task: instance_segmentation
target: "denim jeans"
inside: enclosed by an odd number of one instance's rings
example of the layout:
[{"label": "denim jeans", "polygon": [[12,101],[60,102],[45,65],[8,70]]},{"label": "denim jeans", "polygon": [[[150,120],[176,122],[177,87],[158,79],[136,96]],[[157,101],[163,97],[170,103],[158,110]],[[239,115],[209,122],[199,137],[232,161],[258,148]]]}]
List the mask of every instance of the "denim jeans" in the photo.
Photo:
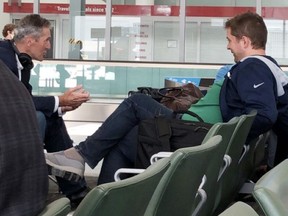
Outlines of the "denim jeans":
[{"label": "denim jeans", "polygon": [[44,113],[40,111],[36,111],[36,115],[39,126],[40,131],[40,135],[42,140],[43,141],[45,137],[46,123],[46,119],[44,114],[42,114]]},{"label": "denim jeans", "polygon": [[137,136],[138,134],[137,127],[140,121],[145,119],[152,118],[157,115],[165,116],[170,119],[174,116],[173,112],[150,97],[143,94],[135,94],[123,101],[118,107],[107,119],[98,130],[84,141],[79,144],[76,148],[89,166],[93,168],[97,165],[100,160],[104,158],[102,167],[98,182],[97,184],[112,181],[114,173],[118,168],[125,167],[129,167],[133,166],[137,152]]}]

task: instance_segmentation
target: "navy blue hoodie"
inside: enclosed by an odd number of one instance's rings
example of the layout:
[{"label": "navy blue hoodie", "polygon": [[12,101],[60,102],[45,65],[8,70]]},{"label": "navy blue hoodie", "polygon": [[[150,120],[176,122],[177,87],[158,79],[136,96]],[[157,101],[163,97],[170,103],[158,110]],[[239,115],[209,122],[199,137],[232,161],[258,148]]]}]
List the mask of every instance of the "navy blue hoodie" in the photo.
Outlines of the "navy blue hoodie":
[{"label": "navy blue hoodie", "polygon": [[[287,93],[283,96],[279,98],[277,95],[277,88],[276,79],[267,65],[263,61],[256,58],[248,58],[241,62],[241,61],[234,65],[226,76],[220,93],[220,108],[224,123],[235,117],[244,114],[248,114],[251,110],[256,109],[257,111],[257,115],[254,121],[250,132],[248,136],[248,140],[255,138],[261,134],[266,132],[271,129],[273,125],[276,121],[278,116],[278,112],[281,111],[285,112],[288,107]],[[268,56],[264,56],[276,64],[277,64],[275,60]]]}]

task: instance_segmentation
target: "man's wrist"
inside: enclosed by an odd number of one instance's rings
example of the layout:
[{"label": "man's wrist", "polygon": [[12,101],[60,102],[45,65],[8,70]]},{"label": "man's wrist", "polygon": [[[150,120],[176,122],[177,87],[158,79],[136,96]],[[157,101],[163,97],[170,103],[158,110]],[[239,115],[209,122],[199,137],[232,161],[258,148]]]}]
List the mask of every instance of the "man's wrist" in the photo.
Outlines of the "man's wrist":
[{"label": "man's wrist", "polygon": [[58,96],[54,96],[55,102],[54,107],[54,111],[52,112],[56,112],[59,107],[59,102],[60,100]]},{"label": "man's wrist", "polygon": [[58,110],[58,116],[61,117],[66,113],[64,112],[63,112],[61,107],[59,107]]}]

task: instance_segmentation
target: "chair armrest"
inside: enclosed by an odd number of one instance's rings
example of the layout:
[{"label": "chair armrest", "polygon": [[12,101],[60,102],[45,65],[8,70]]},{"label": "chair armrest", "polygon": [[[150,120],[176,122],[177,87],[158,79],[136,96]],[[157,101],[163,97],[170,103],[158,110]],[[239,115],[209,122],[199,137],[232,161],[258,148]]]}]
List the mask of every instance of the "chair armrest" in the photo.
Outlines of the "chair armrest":
[{"label": "chair armrest", "polygon": [[68,198],[64,197],[62,198],[60,198],[47,205],[38,216],[51,216],[51,215],[66,216],[71,210],[70,201]]},{"label": "chair armrest", "polygon": [[247,153],[248,153],[250,149],[250,145],[248,145],[244,144],[242,153],[238,162],[239,165],[243,159]]},{"label": "chair armrest", "polygon": [[194,216],[198,215],[198,213],[206,201],[207,199],[207,195],[205,191],[206,190],[204,190],[201,188],[199,188],[197,192],[197,195],[196,196],[200,195],[199,196],[201,197],[200,201],[196,207],[192,214],[192,216]]},{"label": "chair armrest", "polygon": [[150,161],[151,164],[155,163],[156,161],[162,158],[166,158],[171,156],[173,152],[159,152],[151,156]]},{"label": "chair armrest", "polygon": [[[206,175],[203,175],[202,180],[198,188],[198,190],[196,194],[195,199],[195,201],[197,197],[200,196],[200,199],[195,208],[192,214],[193,215],[197,215],[200,210],[206,201],[207,199],[207,195],[204,189],[203,188],[203,187],[207,181],[207,179]],[[198,199],[197,200],[198,202]]]},{"label": "chair armrest", "polygon": [[121,168],[117,170],[114,175],[114,180],[117,181],[121,180],[120,175],[125,173],[126,174],[137,174],[141,173],[145,171],[145,169],[141,169],[127,168]]},{"label": "chair armrest", "polygon": [[229,155],[225,154],[223,158],[223,165],[220,169],[217,181],[219,181],[219,180],[222,176],[223,174],[226,170],[231,164],[232,163],[232,159]]},{"label": "chair armrest", "polygon": [[200,184],[199,189],[202,189],[206,182],[207,182],[207,178],[205,174],[202,178],[202,180]]}]

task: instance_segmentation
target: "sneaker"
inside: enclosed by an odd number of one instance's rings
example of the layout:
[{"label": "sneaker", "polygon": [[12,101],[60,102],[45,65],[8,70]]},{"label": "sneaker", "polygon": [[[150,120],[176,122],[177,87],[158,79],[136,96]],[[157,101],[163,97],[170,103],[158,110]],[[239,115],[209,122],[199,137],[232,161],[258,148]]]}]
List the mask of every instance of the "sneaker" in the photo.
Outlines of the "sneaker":
[{"label": "sneaker", "polygon": [[67,158],[62,150],[61,152],[53,153],[45,153],[46,163],[48,167],[48,174],[60,177],[70,181],[77,182],[81,180],[83,178],[84,174],[85,166],[84,162],[79,161],[74,159]]}]

